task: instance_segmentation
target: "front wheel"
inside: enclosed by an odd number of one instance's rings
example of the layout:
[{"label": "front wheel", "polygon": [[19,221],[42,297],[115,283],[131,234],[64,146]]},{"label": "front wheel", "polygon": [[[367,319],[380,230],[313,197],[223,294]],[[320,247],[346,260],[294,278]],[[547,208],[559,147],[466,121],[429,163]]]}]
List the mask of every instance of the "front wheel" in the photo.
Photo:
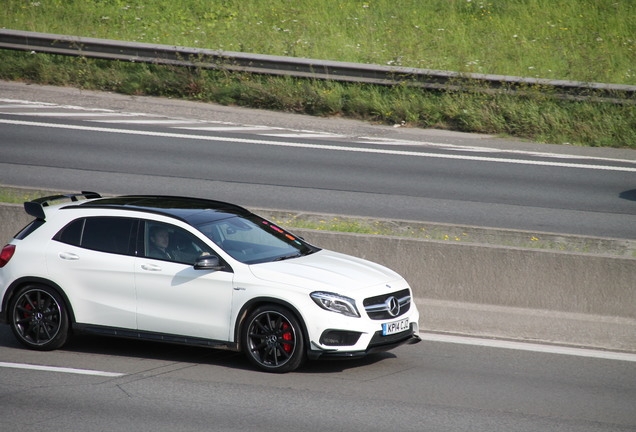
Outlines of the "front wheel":
[{"label": "front wheel", "polygon": [[32,285],[20,289],[15,296],[9,308],[11,329],[19,342],[32,349],[44,351],[60,348],[67,341],[69,333],[69,320],[65,305],[58,293],[50,287],[42,285]]},{"label": "front wheel", "polygon": [[293,314],[286,308],[274,304],[259,307],[249,315],[242,329],[242,343],[243,349],[249,360],[260,369],[269,372],[283,373],[295,370],[302,364],[305,358],[304,338],[300,324]]}]

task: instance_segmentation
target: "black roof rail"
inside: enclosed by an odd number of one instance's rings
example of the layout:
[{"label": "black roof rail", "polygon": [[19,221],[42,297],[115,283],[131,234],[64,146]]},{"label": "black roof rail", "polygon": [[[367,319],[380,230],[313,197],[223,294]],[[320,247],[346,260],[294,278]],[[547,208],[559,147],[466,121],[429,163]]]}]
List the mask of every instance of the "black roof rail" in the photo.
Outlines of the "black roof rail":
[{"label": "black roof rail", "polygon": [[30,215],[43,220],[45,219],[44,207],[51,205],[52,202],[65,199],[73,201],[78,201],[78,198],[88,199],[101,198],[101,195],[95,192],[83,191],[78,194],[66,194],[54,195],[35,199],[24,203],[25,212]]}]

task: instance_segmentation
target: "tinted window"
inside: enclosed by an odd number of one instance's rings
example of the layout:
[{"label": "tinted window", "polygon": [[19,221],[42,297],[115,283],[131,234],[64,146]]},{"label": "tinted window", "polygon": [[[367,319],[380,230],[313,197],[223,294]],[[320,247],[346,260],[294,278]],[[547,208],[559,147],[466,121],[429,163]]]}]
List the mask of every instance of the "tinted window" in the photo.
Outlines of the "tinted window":
[{"label": "tinted window", "polygon": [[72,222],[62,229],[54,238],[55,240],[89,249],[105,252],[120,254],[134,254],[134,249],[133,244],[136,233],[136,229],[138,221],[135,219],[112,217],[94,217],[79,219]]},{"label": "tinted window", "polygon": [[15,239],[20,239],[20,240],[25,238],[45,223],[45,221],[40,219],[36,219],[29,224],[13,237],[17,238]]},{"label": "tinted window", "polygon": [[165,223],[147,221],[145,224],[144,245],[146,257],[177,262],[190,265],[193,265],[198,257],[205,255],[214,254],[211,248],[195,236],[184,229]]},{"label": "tinted window", "polygon": [[74,221],[69,224],[60,231],[54,238],[54,239],[71,245],[80,246],[82,233],[85,219],[83,218]]},{"label": "tinted window", "polygon": [[234,217],[198,225],[197,228],[217,245],[234,258],[244,263],[251,264],[294,258],[312,253],[319,249],[307,243],[275,225],[255,215],[244,217]]},{"label": "tinted window", "polygon": [[90,249],[107,252],[122,254],[129,254],[131,251],[131,241],[134,228],[136,224],[134,219],[102,217],[96,218],[87,218],[85,222],[84,231],[82,237],[81,246]]}]

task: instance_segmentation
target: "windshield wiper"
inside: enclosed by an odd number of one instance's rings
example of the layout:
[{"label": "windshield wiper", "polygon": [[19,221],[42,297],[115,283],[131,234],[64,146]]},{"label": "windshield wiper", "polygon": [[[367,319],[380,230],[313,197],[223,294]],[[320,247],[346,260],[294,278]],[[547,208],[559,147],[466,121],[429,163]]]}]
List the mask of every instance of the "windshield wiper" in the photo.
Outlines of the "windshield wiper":
[{"label": "windshield wiper", "polygon": [[301,257],[302,255],[301,253],[297,253],[295,254],[287,255],[275,258],[273,261],[274,262],[279,261],[296,258]]}]

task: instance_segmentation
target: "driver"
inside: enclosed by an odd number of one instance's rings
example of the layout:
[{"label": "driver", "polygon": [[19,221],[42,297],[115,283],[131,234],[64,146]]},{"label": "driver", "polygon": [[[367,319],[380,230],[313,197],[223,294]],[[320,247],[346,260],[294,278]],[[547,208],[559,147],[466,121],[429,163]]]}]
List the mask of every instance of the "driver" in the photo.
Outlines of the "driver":
[{"label": "driver", "polygon": [[155,258],[171,260],[173,259],[173,257],[168,249],[170,240],[170,234],[167,228],[159,227],[159,226],[155,226],[150,229],[150,244],[148,256]]}]

